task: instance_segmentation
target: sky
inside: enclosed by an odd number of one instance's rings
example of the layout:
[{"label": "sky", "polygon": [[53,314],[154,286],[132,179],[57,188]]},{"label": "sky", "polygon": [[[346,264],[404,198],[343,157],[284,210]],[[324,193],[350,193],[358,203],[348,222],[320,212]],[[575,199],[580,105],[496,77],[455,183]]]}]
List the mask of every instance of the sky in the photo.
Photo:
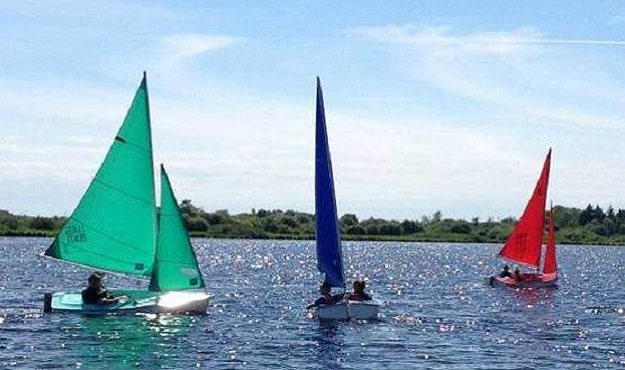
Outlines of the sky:
[{"label": "sky", "polygon": [[436,0],[386,1],[79,1],[8,1],[0,1],[0,208],[19,214],[69,216],[95,174],[119,128],[143,74],[147,70],[155,164],[165,163],[178,200],[187,199],[208,211],[226,209],[234,214],[262,208],[314,212],[314,132],[315,76],[322,81],[339,214],[354,213],[361,217],[415,219],[441,211],[444,217],[495,219],[520,215],[532,191],[549,148],[553,149],[549,198],[554,204],[582,208],[590,203],[625,208],[625,26],[625,9],[620,1],[563,2],[486,0],[481,2]]}]

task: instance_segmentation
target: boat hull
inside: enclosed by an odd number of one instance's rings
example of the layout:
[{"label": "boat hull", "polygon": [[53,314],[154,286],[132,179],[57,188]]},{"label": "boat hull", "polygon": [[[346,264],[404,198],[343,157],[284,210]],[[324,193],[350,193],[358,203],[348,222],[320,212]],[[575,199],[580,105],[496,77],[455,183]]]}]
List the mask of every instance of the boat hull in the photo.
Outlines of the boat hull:
[{"label": "boat hull", "polygon": [[121,290],[115,290],[115,296],[127,295],[130,299],[107,305],[93,304],[83,304],[81,292],[58,292],[45,294],[44,312],[51,313],[72,313],[90,315],[125,314],[148,313],[205,314],[211,296],[203,291],[155,292],[140,290]]},{"label": "boat hull", "polygon": [[379,313],[379,307],[381,306],[381,302],[376,299],[366,301],[344,301],[331,305],[320,305],[315,308],[315,316],[322,320],[348,320],[352,319],[363,320],[367,320],[376,319]]},{"label": "boat hull", "polygon": [[553,287],[557,286],[558,277],[554,275],[555,276],[549,276],[537,274],[526,274],[523,281],[518,281],[513,278],[502,278],[498,276],[491,276],[489,282],[492,287],[505,287],[519,289],[537,289]]}]

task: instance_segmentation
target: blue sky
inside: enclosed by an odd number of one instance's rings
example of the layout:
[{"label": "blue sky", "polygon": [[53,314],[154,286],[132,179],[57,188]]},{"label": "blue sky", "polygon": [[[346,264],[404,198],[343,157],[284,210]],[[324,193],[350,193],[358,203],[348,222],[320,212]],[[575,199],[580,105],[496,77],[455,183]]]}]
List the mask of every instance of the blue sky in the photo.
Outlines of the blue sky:
[{"label": "blue sky", "polygon": [[619,1],[590,2],[498,1],[432,1],[211,1],[95,1],[91,2],[1,1],[0,52],[0,208],[26,214],[69,215],[98,168],[128,108],[144,69],[148,72],[156,165],[164,161],[179,199],[190,199],[207,210],[228,209],[233,213],[247,212],[252,208],[277,208],[313,212],[314,107],[315,75],[322,79],[337,192],[339,212],[389,218],[416,218],[441,210],[444,216],[466,218],[519,216],[532,190],[549,147],[554,148],[549,198],[556,204],[583,207],[590,202],[625,208],[625,148],[625,9]]}]

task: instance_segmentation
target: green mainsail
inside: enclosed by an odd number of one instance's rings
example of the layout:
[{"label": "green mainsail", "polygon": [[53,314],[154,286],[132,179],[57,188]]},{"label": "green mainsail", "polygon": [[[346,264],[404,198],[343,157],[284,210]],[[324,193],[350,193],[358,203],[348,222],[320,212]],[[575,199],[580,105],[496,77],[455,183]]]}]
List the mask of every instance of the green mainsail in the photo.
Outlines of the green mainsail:
[{"label": "green mainsail", "polygon": [[186,227],[168,177],[163,166],[161,164],[161,206],[159,216],[160,220],[155,262],[150,283],[150,291],[166,291],[204,288],[204,282],[198,266],[195,254],[190,242]]},{"label": "green mainsail", "polygon": [[101,166],[80,202],[50,247],[44,252],[47,256],[104,270],[148,277],[151,273],[154,261],[156,240],[156,212],[150,119],[146,78],[145,74],[123,123]]}]

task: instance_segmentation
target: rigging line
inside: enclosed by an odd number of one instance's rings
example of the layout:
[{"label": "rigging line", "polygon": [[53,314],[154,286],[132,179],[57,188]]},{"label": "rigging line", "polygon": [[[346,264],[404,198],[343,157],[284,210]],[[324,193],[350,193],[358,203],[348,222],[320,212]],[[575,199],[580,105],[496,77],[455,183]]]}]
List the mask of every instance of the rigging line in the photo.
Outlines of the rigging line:
[{"label": "rigging line", "polygon": [[[70,219],[82,225],[100,235],[120,245],[124,246],[133,251],[138,251],[143,252],[142,250],[137,248],[133,245],[123,241],[121,241],[113,237],[106,233],[101,231],[90,225],[74,217],[70,218]],[[115,261],[129,263],[126,261],[112,257],[106,256],[108,258]],[[104,255],[94,252],[88,249],[87,252],[103,257]],[[150,255],[143,253],[141,253],[152,259],[151,253]],[[80,248],[81,250],[85,251],[84,249]]]},{"label": "rigging line", "polygon": [[143,199],[127,192],[119,188],[109,184],[101,180],[97,177],[93,178],[93,182],[96,182],[102,185],[107,188],[111,189],[127,197],[134,199],[151,207],[155,204],[148,200]]}]

